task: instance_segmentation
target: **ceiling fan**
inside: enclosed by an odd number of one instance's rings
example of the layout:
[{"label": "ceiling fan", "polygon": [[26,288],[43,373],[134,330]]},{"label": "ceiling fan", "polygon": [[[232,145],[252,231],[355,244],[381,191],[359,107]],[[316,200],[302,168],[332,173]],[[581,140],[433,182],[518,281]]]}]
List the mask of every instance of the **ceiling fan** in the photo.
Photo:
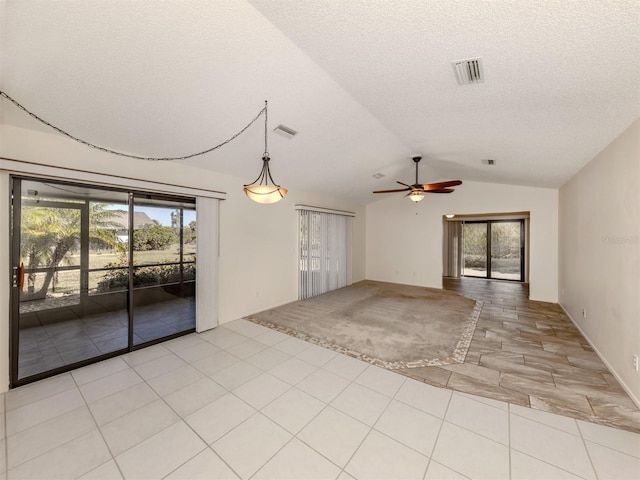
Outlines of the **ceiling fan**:
[{"label": "ceiling fan", "polygon": [[454,191],[454,189],[449,187],[457,186],[462,184],[462,180],[453,180],[427,184],[422,184],[418,183],[418,165],[422,157],[420,156],[415,156],[411,158],[415,162],[416,172],[416,177],[415,184],[411,185],[398,181],[396,182],[406,187],[401,189],[396,189],[376,191],[372,192],[375,194],[380,193],[391,193],[408,191],[407,195],[412,201],[417,202],[421,201],[424,197],[424,193],[450,193]]}]

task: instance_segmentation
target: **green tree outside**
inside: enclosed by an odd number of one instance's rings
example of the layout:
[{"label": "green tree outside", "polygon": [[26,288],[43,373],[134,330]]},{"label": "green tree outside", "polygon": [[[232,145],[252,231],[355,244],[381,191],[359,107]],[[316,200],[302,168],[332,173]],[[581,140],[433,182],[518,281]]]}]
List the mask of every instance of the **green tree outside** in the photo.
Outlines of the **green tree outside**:
[{"label": "green tree outside", "polygon": [[133,238],[133,248],[138,251],[159,250],[167,249],[170,245],[178,241],[178,235],[173,227],[163,226],[158,222],[155,219],[152,224],[147,224],[134,231]]},{"label": "green tree outside", "polygon": [[[77,208],[65,208],[30,206],[23,206],[21,220],[21,257],[26,260],[28,269],[47,268],[43,283],[39,290],[30,294],[31,299],[40,299],[45,297],[54,277],[56,268],[64,264],[70,252],[79,247],[81,228],[81,210]],[[116,231],[118,224],[112,221],[114,210],[105,210],[106,204],[102,203],[89,203],[89,240],[103,245],[107,245],[121,252],[125,251],[126,247],[119,242],[116,236]],[[35,284],[35,274],[31,273],[27,277],[27,284],[32,290]]]}]

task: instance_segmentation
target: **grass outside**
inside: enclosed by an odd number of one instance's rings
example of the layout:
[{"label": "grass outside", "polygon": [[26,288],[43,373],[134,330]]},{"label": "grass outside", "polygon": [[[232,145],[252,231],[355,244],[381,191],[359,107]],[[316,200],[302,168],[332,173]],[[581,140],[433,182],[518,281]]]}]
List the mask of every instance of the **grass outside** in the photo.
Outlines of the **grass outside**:
[{"label": "grass outside", "polygon": [[[66,295],[80,294],[80,270],[61,271],[57,272],[46,296],[58,297]],[[166,249],[161,250],[139,251],[134,252],[134,265],[145,265],[179,261],[179,244],[173,244]],[[108,265],[121,262],[126,266],[128,254],[119,254],[111,251],[97,252],[92,251],[89,255],[89,269],[96,269],[107,268]],[[109,271],[100,272],[89,272],[89,292],[95,291],[98,284]],[[196,244],[187,244],[184,248],[184,261],[191,261],[195,260]],[[80,266],[80,257],[79,252],[67,256],[62,264],[64,266]],[[38,291],[44,283],[45,273],[37,273],[34,290]]]},{"label": "grass outside", "polygon": [[[521,268],[521,262],[519,257],[511,258],[495,258],[491,258],[491,269],[493,272],[497,272],[505,274],[516,274],[520,272]],[[486,256],[481,256],[468,255],[464,257],[464,265],[465,269],[486,270]]]}]

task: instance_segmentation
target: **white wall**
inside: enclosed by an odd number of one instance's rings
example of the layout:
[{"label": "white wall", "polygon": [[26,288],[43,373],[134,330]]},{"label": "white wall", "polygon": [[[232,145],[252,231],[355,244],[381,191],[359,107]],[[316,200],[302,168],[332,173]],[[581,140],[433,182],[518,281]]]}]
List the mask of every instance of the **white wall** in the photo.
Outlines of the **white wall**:
[{"label": "white wall", "polygon": [[[242,184],[252,180],[232,177],[175,163],[148,162],[124,159],[93,150],[59,136],[0,124],[0,156],[14,159],[70,168],[76,168],[113,175],[124,175],[144,180],[165,182],[227,192],[227,199],[221,202],[220,219],[219,322],[223,323],[297,299],[296,243],[297,235],[297,214],[293,205],[297,203],[357,212],[353,222],[353,256],[352,269],[354,282],[365,279],[365,207],[313,193],[297,191],[289,185],[290,192],[281,202],[271,205],[260,205],[249,200],[242,191]],[[0,392],[8,383],[8,301],[9,283],[7,275],[1,275],[0,283]],[[0,271],[9,272],[9,208],[8,175],[0,173]],[[258,153],[255,158],[245,160],[255,162],[256,174],[261,166]]]},{"label": "white wall", "polygon": [[367,206],[366,242],[367,250],[366,275],[368,279],[438,288],[442,288],[443,256],[442,250],[443,234],[442,216],[446,214],[479,214],[530,211],[530,299],[557,303],[558,270],[558,190],[550,189],[472,182],[465,182],[449,195],[427,195],[422,202],[414,204],[400,194],[390,194],[383,199]]},{"label": "white wall", "polygon": [[[560,189],[559,205],[560,223],[560,303],[640,407],[640,374],[632,368],[632,354],[640,355],[640,120],[636,120],[633,124]],[[583,308],[587,314],[583,318]]]},{"label": "white wall", "polygon": [[357,212],[353,224],[352,281],[356,282],[365,279],[365,207],[345,203],[336,199],[309,193],[290,191],[286,198],[275,205],[262,205],[248,200],[243,192],[241,179],[236,179],[235,184],[226,189],[228,193],[227,200],[221,202],[220,309],[221,323],[269,308],[297,300],[297,213],[293,207],[295,203]]}]

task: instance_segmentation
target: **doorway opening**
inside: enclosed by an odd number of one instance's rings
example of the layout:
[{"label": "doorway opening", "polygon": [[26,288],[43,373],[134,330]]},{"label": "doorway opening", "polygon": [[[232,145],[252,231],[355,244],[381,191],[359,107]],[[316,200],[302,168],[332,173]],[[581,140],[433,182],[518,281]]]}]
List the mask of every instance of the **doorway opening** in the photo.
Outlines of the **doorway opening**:
[{"label": "doorway opening", "polygon": [[485,215],[459,215],[444,217],[444,261],[443,276],[453,278],[467,277],[520,282],[528,282],[528,212]]}]

